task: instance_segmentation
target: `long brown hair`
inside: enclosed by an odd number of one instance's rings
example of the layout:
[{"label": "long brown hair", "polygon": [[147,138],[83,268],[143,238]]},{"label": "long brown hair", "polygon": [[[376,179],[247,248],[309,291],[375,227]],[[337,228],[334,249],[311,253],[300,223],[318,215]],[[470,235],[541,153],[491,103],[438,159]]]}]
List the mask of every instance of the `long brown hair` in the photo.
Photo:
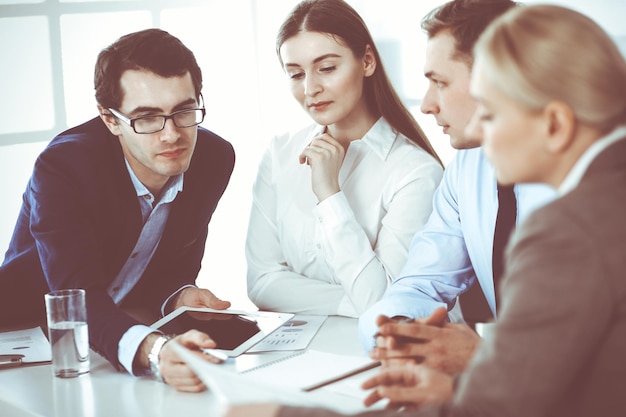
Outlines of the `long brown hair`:
[{"label": "long brown hair", "polygon": [[317,32],[331,35],[340,39],[342,43],[352,51],[355,57],[360,58],[364,56],[368,44],[378,64],[373,75],[365,79],[364,92],[368,108],[377,117],[384,117],[394,130],[404,135],[426,151],[441,163],[440,159],[430,142],[419,125],[402,102],[394,89],[385,71],[378,51],[371,35],[365,23],[358,13],[343,0],[304,0],[295,7],[280,27],[276,41],[276,52],[281,64],[280,49],[285,41],[301,32]]}]

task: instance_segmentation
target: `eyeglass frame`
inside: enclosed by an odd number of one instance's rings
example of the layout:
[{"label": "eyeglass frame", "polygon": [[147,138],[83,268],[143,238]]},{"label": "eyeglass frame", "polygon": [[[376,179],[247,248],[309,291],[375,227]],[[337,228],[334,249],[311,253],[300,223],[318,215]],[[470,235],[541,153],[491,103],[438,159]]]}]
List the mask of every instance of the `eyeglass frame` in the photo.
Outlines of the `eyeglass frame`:
[{"label": "eyeglass frame", "polygon": [[[169,114],[170,115],[151,115],[141,116],[134,118],[130,118],[119,111],[112,108],[107,109],[117,118],[121,120],[131,127],[136,134],[151,134],[159,132],[164,129],[168,119],[171,119],[177,128],[186,128],[196,126],[202,123],[206,115],[206,111],[202,94],[199,95],[202,103],[202,107],[186,109],[182,109]],[[163,124],[160,129],[148,132],[138,132],[135,127],[135,122],[138,120],[148,118],[152,118],[155,117],[163,117]],[[184,112],[196,111],[201,109],[202,113],[202,117],[200,122],[185,126],[179,126],[174,118],[177,115]]]}]

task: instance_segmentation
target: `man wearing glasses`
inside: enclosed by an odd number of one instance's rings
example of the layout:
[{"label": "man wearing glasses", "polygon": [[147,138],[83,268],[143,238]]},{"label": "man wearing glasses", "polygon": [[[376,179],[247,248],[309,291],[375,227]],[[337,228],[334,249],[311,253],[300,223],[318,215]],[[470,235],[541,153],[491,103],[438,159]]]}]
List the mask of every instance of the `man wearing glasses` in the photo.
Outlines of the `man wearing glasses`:
[{"label": "man wearing glasses", "polygon": [[[95,70],[95,88],[100,116],[55,137],[38,158],[23,198],[23,203],[10,246],[0,270],[0,326],[15,326],[28,321],[45,321],[43,293],[61,288],[85,288],[87,296],[87,311],[91,346],[114,365],[136,375],[150,374],[182,391],[200,391],[205,387],[165,342],[169,339],[146,325],[182,305],[223,309],[231,305],[205,289],[199,289],[194,284],[201,265],[210,219],[227,185],[234,166],[234,151],[230,144],[215,134],[198,126],[206,116],[201,94],[202,75],[193,53],[176,38],[161,30],[150,29],[123,36],[99,54]],[[216,347],[210,336],[192,331],[179,336],[180,342],[190,347]]]}]

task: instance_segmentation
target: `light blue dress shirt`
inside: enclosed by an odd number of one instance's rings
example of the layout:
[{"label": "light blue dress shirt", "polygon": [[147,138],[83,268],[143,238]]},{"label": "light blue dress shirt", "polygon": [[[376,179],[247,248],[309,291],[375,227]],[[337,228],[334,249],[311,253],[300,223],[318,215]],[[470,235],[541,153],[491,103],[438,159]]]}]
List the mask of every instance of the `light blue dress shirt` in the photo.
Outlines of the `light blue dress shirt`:
[{"label": "light blue dress shirt", "polygon": [[[158,202],[153,208],[155,197],[140,181],[136,176],[126,160],[126,165],[138,197],[144,225],[133,252],[108,290],[115,303],[119,304],[135,285],[145,270],[157,248],[169,216],[170,204],[183,189],[183,174],[171,178],[166,185]],[[132,364],[137,351],[142,341],[155,330],[147,326],[137,325],[127,330],[120,340],[118,347],[118,357],[120,364],[131,373],[133,373]]]},{"label": "light blue dress shirt", "polygon": [[[492,250],[496,216],[498,208],[497,187],[494,170],[480,148],[459,151],[445,172],[444,177],[434,196],[432,213],[424,229],[415,235],[411,244],[407,263],[398,277],[386,291],[382,299],[366,311],[359,319],[359,333],[362,345],[369,351],[375,344],[374,336],[377,331],[376,318],[382,314],[389,316],[425,317],[438,307],[443,306],[450,310],[454,305],[458,296],[466,291],[477,278],[495,317],[495,298],[492,274]],[[556,191],[546,185],[534,184],[515,185],[518,206],[517,225],[521,222],[535,209],[556,197]]]}]

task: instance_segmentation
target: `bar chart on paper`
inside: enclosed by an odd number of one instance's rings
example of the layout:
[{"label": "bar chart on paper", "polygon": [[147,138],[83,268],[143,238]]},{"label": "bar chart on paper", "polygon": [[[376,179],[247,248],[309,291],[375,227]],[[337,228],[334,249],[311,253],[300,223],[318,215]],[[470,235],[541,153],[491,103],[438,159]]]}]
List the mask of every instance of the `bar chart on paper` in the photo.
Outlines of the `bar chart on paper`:
[{"label": "bar chart on paper", "polygon": [[328,316],[308,315],[296,315],[291,319],[256,345],[249,350],[248,353],[275,351],[289,351],[306,349],[306,348]]}]

